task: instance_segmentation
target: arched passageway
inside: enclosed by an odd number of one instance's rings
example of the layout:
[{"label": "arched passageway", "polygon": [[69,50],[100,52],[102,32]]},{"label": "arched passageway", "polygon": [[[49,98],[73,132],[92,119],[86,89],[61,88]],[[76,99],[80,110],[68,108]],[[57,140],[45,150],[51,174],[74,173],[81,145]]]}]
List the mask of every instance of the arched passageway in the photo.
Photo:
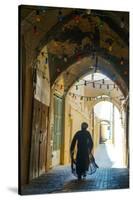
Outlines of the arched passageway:
[{"label": "arched passageway", "polygon": [[[129,105],[128,101],[129,83],[129,78],[128,35],[128,13],[92,10],[89,16],[86,9],[54,8],[30,6],[20,6],[20,29],[21,33],[20,38],[20,51],[22,74],[23,78],[22,83],[23,90],[22,91],[23,100],[22,105],[22,130],[20,134],[20,153],[21,159],[20,180],[22,186],[33,182],[40,176],[47,180],[46,175],[51,173],[51,169],[55,171],[55,175],[61,172],[67,175],[70,168],[66,168],[70,163],[69,147],[74,133],[79,129],[82,121],[89,123],[89,127],[94,141],[94,148],[93,153],[96,152],[98,142],[101,134],[101,142],[105,141],[104,134],[99,130],[112,129],[112,144],[115,144],[118,134],[113,134],[121,127],[112,128],[111,124],[115,124],[115,116],[120,114],[120,122],[122,125],[122,134],[124,135],[122,140],[123,158],[123,166],[128,167],[129,160],[128,131],[128,111]],[[107,101],[112,103],[113,107],[111,123],[105,119],[98,119],[94,111],[97,104],[103,101]],[[121,19],[124,15],[125,27],[121,28]],[[105,173],[106,170],[98,173]],[[46,23],[46,18],[48,21],[47,26]],[[128,168],[126,172],[128,177]],[[99,79],[95,78],[99,75]],[[63,169],[66,169],[65,173]]]},{"label": "arched passageway", "polygon": [[[66,97],[65,102],[65,125],[64,123],[65,129],[64,142],[65,146],[64,159],[64,163],[68,163],[70,159],[69,156],[69,152],[70,142],[72,138],[76,131],[80,130],[81,122],[86,121],[89,125],[89,131],[91,132],[94,143],[94,154],[100,142],[104,141],[106,138],[104,135],[105,130],[109,133],[108,128],[110,131],[110,139],[110,143],[117,147],[119,143],[122,145],[121,154],[117,158],[121,157],[122,161],[121,166],[127,166],[126,159],[127,154],[125,145],[127,141],[126,130],[124,126],[126,122],[125,115],[125,109],[123,112],[123,95],[116,85],[114,89],[114,82],[104,75],[97,73],[93,73],[95,74],[85,76],[80,80],[73,85],[69,91]],[[95,112],[97,109],[98,105],[102,105],[98,110],[98,116]],[[100,113],[104,116],[108,115],[106,117],[99,117]],[[114,153],[118,152],[117,148]],[[102,88],[99,88],[99,84],[100,86]],[[107,137],[109,139],[109,135]],[[110,116],[110,121],[109,119]],[[116,127],[117,124],[117,129]],[[114,150],[116,149],[111,149]],[[122,151],[123,148],[123,153]]]}]

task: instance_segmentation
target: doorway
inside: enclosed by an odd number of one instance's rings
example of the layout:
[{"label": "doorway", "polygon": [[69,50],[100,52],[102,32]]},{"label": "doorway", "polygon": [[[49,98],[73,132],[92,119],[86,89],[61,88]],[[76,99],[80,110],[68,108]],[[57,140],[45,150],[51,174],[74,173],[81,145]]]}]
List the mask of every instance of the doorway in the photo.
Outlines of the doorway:
[{"label": "doorway", "polygon": [[62,102],[62,98],[56,95],[54,95],[54,124],[52,138],[53,142],[52,157],[52,166],[55,166],[60,164],[61,152],[61,145],[62,129],[62,108],[63,104]]}]

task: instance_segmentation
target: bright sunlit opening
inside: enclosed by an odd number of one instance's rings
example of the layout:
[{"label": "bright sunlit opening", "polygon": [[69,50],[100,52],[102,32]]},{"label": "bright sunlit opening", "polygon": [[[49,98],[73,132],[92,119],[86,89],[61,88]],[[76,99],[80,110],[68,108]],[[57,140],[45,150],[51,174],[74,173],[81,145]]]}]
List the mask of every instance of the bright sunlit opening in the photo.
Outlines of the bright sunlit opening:
[{"label": "bright sunlit opening", "polygon": [[95,116],[99,118],[101,122],[100,128],[101,140],[101,145],[100,143],[96,150],[96,158],[99,165],[99,166],[104,168],[107,167],[116,168],[125,167],[124,164],[124,152],[125,148],[124,137],[124,131],[121,120],[120,115],[120,113],[116,106],[115,106],[110,102],[104,101],[106,102],[101,102],[95,105],[94,110]]},{"label": "bright sunlit opening", "polygon": [[83,80],[93,80],[91,79],[95,80],[98,80],[103,79],[110,80],[106,75],[99,73],[93,73],[95,74],[90,74],[84,77]]}]

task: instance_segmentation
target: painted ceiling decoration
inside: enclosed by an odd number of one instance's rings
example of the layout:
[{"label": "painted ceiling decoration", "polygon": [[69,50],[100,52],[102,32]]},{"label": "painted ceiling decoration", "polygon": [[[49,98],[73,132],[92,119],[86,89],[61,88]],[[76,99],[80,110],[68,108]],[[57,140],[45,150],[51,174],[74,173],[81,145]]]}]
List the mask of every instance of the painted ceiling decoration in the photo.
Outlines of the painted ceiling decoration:
[{"label": "painted ceiling decoration", "polygon": [[[44,62],[49,62],[50,72],[50,76],[51,84],[53,84],[59,75],[64,78],[65,90],[67,91],[73,83],[85,73],[100,72],[105,74],[111,78],[122,90],[127,95],[129,68],[129,51],[128,47],[129,43],[129,21],[127,12],[119,12],[84,9],[60,8],[53,8],[41,6],[39,7],[33,6],[25,7],[25,9],[22,14],[21,12],[22,26],[22,32],[25,33],[30,30],[31,34],[35,35],[35,40],[37,40],[36,51],[37,55],[41,53],[42,57],[46,53],[41,50],[46,44],[48,51],[47,58],[45,58]],[[29,44],[29,48],[31,48]]]}]

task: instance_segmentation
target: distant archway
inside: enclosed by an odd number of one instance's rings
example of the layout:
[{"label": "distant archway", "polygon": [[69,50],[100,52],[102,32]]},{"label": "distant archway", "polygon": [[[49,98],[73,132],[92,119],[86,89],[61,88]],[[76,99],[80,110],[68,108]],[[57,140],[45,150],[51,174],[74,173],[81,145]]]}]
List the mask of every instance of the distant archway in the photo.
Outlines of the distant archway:
[{"label": "distant archway", "polygon": [[[117,107],[110,102],[104,101],[106,102],[100,102],[95,105],[93,109],[94,109],[95,117],[97,117],[99,120],[99,127],[100,125],[99,132],[99,144],[98,143],[97,143],[95,147],[97,153],[97,148],[99,148],[99,145],[100,144],[107,144],[107,146],[110,145],[108,154],[110,154],[107,156],[113,156],[112,159],[114,159],[114,167],[120,166],[126,166],[126,145],[127,137],[125,128],[123,125],[122,117],[123,119],[124,117],[124,124],[126,123],[126,119],[125,117],[126,113],[122,116],[120,112]],[[96,131],[95,127],[94,130],[94,138],[98,136],[95,135],[98,134]],[[111,148],[111,152],[110,151],[110,146]],[[104,163],[101,164],[104,166]],[[111,153],[112,152],[113,155],[111,155]]]}]

